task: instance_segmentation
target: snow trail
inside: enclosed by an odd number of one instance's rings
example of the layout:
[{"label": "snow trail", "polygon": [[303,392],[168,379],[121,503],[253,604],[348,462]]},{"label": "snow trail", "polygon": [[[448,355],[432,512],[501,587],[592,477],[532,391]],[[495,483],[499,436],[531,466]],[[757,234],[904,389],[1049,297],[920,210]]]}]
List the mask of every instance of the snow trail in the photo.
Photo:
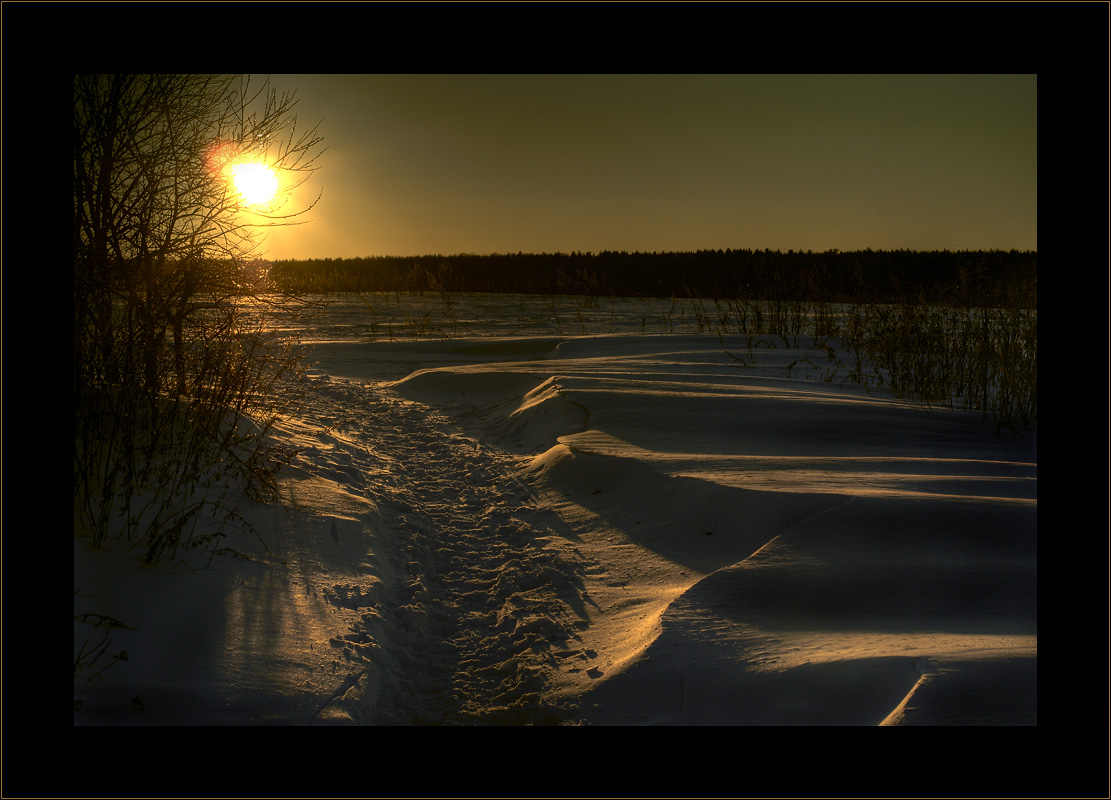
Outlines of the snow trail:
[{"label": "snow trail", "polygon": [[385,386],[315,378],[310,422],[323,428],[307,456],[318,472],[373,505],[372,524],[391,529],[375,539],[377,547],[392,540],[394,548],[376,568],[378,580],[341,581],[324,594],[336,607],[356,611],[347,634],[332,639],[332,646],[345,660],[347,674],[317,716],[345,717],[366,724],[553,724],[570,716],[549,694],[552,670],[567,668],[568,658],[588,658],[575,644],[588,603],[581,575],[590,566],[559,533],[561,523],[554,512],[541,510],[517,475],[517,461],[485,448],[432,407],[403,399]]}]

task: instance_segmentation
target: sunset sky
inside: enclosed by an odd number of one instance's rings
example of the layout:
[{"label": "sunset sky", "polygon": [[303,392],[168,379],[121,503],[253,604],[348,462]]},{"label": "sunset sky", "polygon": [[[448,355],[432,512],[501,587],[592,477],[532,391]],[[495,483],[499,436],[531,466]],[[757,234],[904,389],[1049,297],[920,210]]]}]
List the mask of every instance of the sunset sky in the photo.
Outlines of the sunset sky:
[{"label": "sunset sky", "polygon": [[1037,75],[273,75],[275,88],[297,91],[299,125],[318,123],[327,148],[319,169],[293,203],[324,194],[301,226],[272,230],[263,244],[263,255],[275,259],[437,254],[626,250],[657,251],[739,248],[801,249],[1037,249]]}]

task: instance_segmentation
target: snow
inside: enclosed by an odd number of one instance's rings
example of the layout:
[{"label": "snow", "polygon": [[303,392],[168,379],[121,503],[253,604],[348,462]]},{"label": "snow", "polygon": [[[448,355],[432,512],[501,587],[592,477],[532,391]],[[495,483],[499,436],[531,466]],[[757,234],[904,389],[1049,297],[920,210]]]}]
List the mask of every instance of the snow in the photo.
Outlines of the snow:
[{"label": "snow", "polygon": [[[727,725],[1007,725],[1037,723],[1037,448],[1033,434],[997,433],[975,413],[928,410],[802,371],[828,358],[822,348],[749,349],[750,339],[683,328],[646,300],[591,307],[542,297],[453,297],[450,336],[405,334],[402,315],[387,329],[381,297],[370,332],[364,299],[344,299],[294,333],[316,344],[309,405],[282,432],[304,450],[284,483],[292,509],[244,504],[242,512],[264,536],[266,548],[246,534],[230,542],[248,558],[188,553],[179,561],[148,566],[121,541],[98,550],[74,536],[74,649],[106,641],[103,656],[74,680],[75,725],[125,724],[430,725],[444,724]],[[410,319],[428,319],[436,298],[411,298]]]}]

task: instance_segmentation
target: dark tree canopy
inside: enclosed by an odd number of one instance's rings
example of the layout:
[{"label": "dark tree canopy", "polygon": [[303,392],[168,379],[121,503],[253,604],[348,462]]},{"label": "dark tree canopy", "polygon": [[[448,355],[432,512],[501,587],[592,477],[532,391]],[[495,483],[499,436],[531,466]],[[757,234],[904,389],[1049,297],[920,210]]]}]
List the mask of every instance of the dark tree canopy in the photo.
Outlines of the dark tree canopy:
[{"label": "dark tree canopy", "polygon": [[275,261],[271,272],[279,285],[301,291],[342,292],[407,291],[504,292],[546,294],[817,300],[829,302],[886,302],[912,299],[941,304],[1037,306],[1037,253],[1013,251],[788,251],[720,249],[683,252],[639,252],[617,251],[526,254],[384,256],[360,258]]}]

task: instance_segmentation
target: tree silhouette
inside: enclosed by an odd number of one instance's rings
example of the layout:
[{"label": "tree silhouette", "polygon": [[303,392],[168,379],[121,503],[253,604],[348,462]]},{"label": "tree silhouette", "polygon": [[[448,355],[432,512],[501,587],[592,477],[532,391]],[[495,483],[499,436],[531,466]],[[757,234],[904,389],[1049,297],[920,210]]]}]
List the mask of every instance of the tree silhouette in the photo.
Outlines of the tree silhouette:
[{"label": "tree silhouette", "polygon": [[[236,75],[81,75],[74,76],[74,286],[75,530],[88,531],[99,544],[116,518],[124,519],[127,536],[143,535],[151,561],[182,543],[212,540],[217,534],[193,535],[200,510],[214,504],[231,511],[226,500],[237,490],[255,498],[276,494],[272,471],[284,456],[266,436],[288,402],[299,371],[299,355],[265,332],[264,313],[273,301],[267,275],[251,268],[259,230],[274,224],[294,224],[305,210],[284,208],[293,191],[308,178],[321,151],[317,129],[298,130],[294,96]],[[232,165],[262,162],[284,176],[282,192],[267,205],[247,207],[230,178]]]}]

